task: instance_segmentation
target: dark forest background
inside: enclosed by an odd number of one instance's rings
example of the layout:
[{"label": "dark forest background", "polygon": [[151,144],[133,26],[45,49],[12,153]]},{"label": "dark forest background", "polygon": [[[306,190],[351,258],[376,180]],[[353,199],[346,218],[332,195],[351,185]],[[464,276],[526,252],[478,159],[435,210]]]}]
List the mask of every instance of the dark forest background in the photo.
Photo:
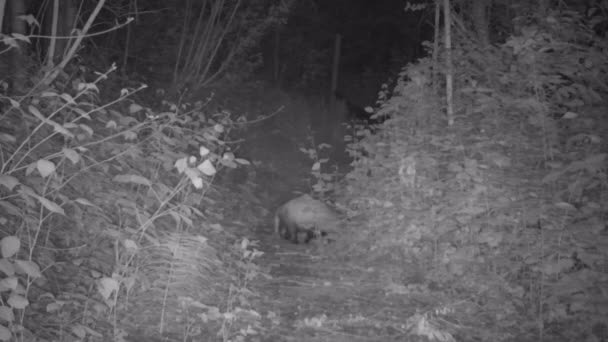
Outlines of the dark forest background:
[{"label": "dark forest background", "polygon": [[[155,0],[0,0],[0,341],[582,341],[608,341],[608,216],[607,185],[608,1],[439,0],[435,1]],[[308,245],[296,245],[278,238],[271,227],[275,207],[302,193],[308,193],[341,214],[341,229]]]}]

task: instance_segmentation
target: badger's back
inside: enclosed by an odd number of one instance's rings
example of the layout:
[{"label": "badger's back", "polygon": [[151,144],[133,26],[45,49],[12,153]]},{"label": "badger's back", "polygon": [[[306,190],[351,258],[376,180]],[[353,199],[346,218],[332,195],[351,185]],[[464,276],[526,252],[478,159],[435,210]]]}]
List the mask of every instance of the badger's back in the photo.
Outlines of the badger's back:
[{"label": "badger's back", "polygon": [[314,230],[325,233],[335,231],[338,227],[340,217],[336,212],[321,201],[317,200],[306,194],[290,200],[278,208],[275,214],[274,220],[275,232],[284,238],[291,240],[298,244],[298,233],[307,233],[306,243],[314,236]]}]

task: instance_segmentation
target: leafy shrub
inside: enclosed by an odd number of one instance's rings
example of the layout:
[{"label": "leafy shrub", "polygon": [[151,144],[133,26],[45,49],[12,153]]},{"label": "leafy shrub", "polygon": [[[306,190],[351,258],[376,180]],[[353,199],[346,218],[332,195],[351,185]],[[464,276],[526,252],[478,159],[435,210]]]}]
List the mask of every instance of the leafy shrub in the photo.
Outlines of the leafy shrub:
[{"label": "leafy shrub", "polygon": [[[10,108],[3,114],[1,144],[3,158],[0,170],[0,215],[4,228],[1,248],[4,291],[9,299],[1,309],[7,324],[0,329],[0,340],[7,340],[14,336],[25,341],[36,337],[54,339],[67,335],[79,338],[124,340],[128,333],[146,336],[184,334],[194,336],[215,331],[226,340],[254,333],[253,328],[242,330],[241,325],[255,327],[260,318],[248,308],[249,280],[260,272],[253,262],[261,253],[247,240],[234,244],[235,237],[214,221],[220,219],[209,191],[216,173],[248,162],[235,156],[224,141],[234,125],[230,112],[208,112],[204,102],[177,105],[166,102],[168,110],[158,113],[126,98],[143,88],[123,89],[119,96],[103,105],[96,105],[99,84],[107,73],[90,83],[73,81],[73,88],[60,91],[50,87],[38,94],[20,100],[10,99]],[[138,330],[140,326],[157,327],[151,330]]]},{"label": "leafy shrub", "polygon": [[[432,76],[439,67],[426,58],[403,69],[390,98],[381,99],[376,115],[389,117],[377,135],[367,135],[349,145],[356,162],[344,196],[366,221],[344,243],[343,255],[362,258],[371,265],[382,264],[380,279],[388,279],[386,289],[395,299],[401,296],[442,298],[423,316],[440,336],[456,334],[466,340],[493,340],[553,338],[581,339],[586,336],[600,340],[605,329],[605,305],[596,302],[596,293],[606,286],[604,279],[606,264],[602,219],[605,215],[606,157],[602,151],[601,110],[595,109],[607,92],[604,81],[608,66],[605,56],[606,45],[575,12],[550,14],[545,20],[524,25],[501,46],[481,48],[463,32],[456,32],[458,44],[454,51],[456,123],[452,128],[443,125],[441,98],[433,89],[442,81]],[[458,327],[440,324],[444,315],[465,324]]]}]

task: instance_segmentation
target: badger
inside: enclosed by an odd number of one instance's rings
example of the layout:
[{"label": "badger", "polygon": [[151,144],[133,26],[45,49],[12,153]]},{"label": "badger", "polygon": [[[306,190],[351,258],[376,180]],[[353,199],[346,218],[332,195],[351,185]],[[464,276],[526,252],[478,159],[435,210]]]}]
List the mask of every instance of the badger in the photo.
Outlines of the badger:
[{"label": "badger", "polygon": [[276,210],[274,217],[274,225],[275,233],[281,237],[294,243],[299,244],[299,234],[305,234],[304,242],[307,243],[317,236],[326,236],[328,232],[335,231],[338,227],[340,220],[338,213],[322,202],[313,198],[309,194],[304,194],[285,203]]}]

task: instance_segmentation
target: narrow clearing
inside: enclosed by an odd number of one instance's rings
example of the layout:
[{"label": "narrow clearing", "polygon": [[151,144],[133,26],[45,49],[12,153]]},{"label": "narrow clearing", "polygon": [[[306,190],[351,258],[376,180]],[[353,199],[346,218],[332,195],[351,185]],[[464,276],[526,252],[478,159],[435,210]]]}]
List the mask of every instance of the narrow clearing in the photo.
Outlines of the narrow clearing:
[{"label": "narrow clearing", "polygon": [[[395,322],[374,321],[369,319],[379,315],[386,317],[388,311],[398,312],[405,309],[405,303],[396,303],[385,298],[378,279],[374,280],[376,273],[372,267],[365,269],[347,262],[333,259],[331,255],[332,245],[325,245],[317,241],[307,245],[297,245],[274,238],[261,245],[266,254],[260,263],[268,266],[273,279],[269,280],[264,289],[269,310],[277,314],[276,328],[263,340],[268,341],[389,341],[402,339],[405,333],[394,330]],[[395,316],[408,317],[401,312]]]},{"label": "narrow clearing", "polygon": [[[305,189],[307,162],[301,153],[290,151],[288,145],[279,141],[277,137],[267,135],[256,140],[256,150],[269,153],[267,162],[278,166],[276,179],[261,179],[257,187],[271,193],[265,205],[269,213],[266,218],[261,218],[253,238],[259,242],[259,249],[265,253],[257,262],[272,278],[263,280],[256,286],[262,295],[259,302],[261,312],[268,312],[271,319],[269,330],[262,335],[260,341],[402,341],[405,335],[405,322],[399,322],[400,317],[410,317],[415,312],[412,303],[387,297],[382,284],[386,284],[381,264],[371,265],[358,265],[352,260],[340,259],[335,252],[350,248],[343,243],[339,236],[331,236],[332,240],[316,239],[307,244],[296,244],[282,239],[274,233],[272,216],[276,207]],[[347,229],[354,229],[362,222],[349,221]],[[409,283],[414,282],[417,274],[413,269]],[[424,299],[420,297],[416,306],[420,307]],[[404,330],[396,330],[400,326],[404,326]]]}]

